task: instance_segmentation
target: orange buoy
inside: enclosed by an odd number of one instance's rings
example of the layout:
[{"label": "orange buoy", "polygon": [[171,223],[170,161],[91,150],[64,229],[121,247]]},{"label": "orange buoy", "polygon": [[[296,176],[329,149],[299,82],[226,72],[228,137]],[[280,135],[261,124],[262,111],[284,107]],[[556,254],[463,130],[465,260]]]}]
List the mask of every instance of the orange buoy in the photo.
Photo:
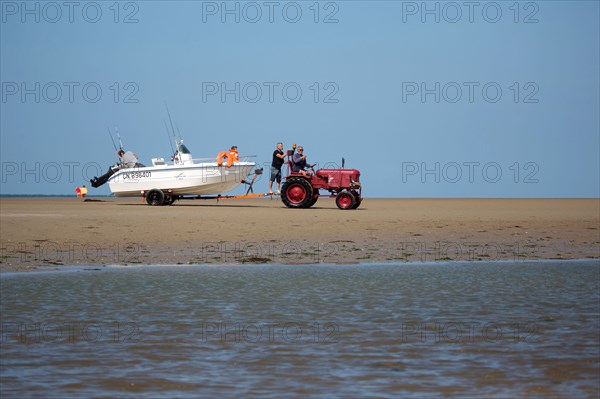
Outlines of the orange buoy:
[{"label": "orange buoy", "polygon": [[232,153],[223,151],[218,154],[217,158],[217,162],[218,166],[222,166],[224,157],[225,158],[227,158],[226,168],[227,166],[227,168],[231,167],[231,166],[235,160],[233,155]]}]

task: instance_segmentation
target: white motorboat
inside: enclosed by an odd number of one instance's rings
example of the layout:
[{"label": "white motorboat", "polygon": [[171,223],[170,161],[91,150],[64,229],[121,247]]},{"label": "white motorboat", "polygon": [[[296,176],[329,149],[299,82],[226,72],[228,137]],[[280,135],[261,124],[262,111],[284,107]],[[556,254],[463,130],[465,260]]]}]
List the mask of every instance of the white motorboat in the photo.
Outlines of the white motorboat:
[{"label": "white motorboat", "polygon": [[177,150],[173,158],[173,162],[168,163],[162,158],[152,158],[152,166],[137,166],[132,168],[114,167],[105,175],[91,182],[94,188],[107,182],[112,193],[118,197],[144,196],[149,205],[170,205],[176,199],[188,196],[197,196],[221,194],[232,190],[241,184],[256,166],[255,162],[247,161],[248,157],[237,160],[230,159],[226,164],[216,158],[193,159],[192,155],[182,141],[177,141]]}]

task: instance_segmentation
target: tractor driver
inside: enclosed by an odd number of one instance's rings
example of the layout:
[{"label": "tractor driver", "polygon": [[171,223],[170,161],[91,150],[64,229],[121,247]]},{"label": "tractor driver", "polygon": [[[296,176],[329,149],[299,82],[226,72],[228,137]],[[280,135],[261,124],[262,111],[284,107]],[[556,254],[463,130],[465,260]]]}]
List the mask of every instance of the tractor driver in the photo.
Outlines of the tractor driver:
[{"label": "tractor driver", "polygon": [[315,166],[315,164],[307,164],[306,157],[303,153],[303,147],[299,146],[296,153],[293,155],[292,162],[292,171],[299,173],[304,176],[309,177],[313,174],[305,169],[308,167],[311,168]]}]

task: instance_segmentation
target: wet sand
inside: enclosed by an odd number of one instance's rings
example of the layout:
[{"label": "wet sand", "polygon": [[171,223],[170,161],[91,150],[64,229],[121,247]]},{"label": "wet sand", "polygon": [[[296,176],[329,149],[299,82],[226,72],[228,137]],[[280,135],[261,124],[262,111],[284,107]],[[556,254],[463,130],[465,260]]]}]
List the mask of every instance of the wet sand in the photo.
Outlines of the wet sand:
[{"label": "wet sand", "polygon": [[473,261],[486,260],[584,259],[600,257],[600,199],[366,199],[357,211],[340,211],[332,199],[322,197],[312,209],[286,209],[278,198],[223,200],[187,200],[176,202],[173,206],[149,207],[138,199],[90,198],[85,200],[73,198],[0,198],[0,271],[44,270],[65,265],[152,264],[316,263]]}]

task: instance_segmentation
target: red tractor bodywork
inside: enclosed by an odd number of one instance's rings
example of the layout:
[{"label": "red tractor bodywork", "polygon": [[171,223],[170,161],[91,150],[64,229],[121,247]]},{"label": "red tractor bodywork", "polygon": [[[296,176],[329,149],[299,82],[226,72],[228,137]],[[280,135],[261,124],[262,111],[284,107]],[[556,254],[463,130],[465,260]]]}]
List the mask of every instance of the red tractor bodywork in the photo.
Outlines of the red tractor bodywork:
[{"label": "red tractor bodywork", "polygon": [[359,181],[360,173],[357,169],[319,169],[311,179],[312,186],[316,188],[337,191],[341,191],[345,189],[359,189],[360,187]]},{"label": "red tractor bodywork", "polygon": [[343,209],[355,209],[359,207],[362,201],[362,188],[360,182],[360,172],[356,169],[345,169],[320,169],[310,176],[306,176],[300,173],[294,172],[287,176],[285,181],[282,186],[281,198],[285,205],[292,208],[308,208],[314,205],[320,196],[319,190],[325,190],[329,192],[329,197],[335,197],[338,208]]}]

